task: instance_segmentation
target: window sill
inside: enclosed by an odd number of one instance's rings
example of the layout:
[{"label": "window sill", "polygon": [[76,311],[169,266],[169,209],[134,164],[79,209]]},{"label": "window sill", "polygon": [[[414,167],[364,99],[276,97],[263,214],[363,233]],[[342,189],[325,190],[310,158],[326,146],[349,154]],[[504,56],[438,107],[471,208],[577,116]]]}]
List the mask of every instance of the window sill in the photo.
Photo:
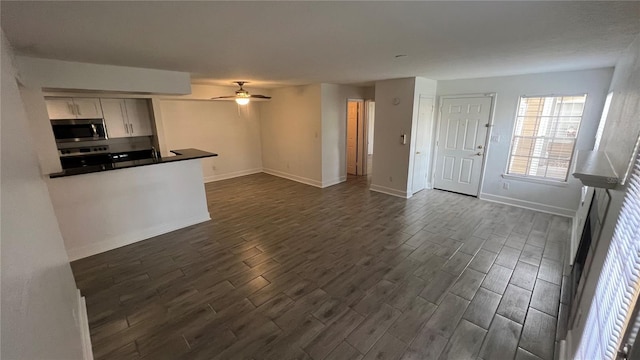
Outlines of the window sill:
[{"label": "window sill", "polygon": [[502,178],[520,181],[534,183],[559,187],[567,187],[569,184],[565,181],[557,181],[532,177],[521,176],[508,174],[501,174]]}]

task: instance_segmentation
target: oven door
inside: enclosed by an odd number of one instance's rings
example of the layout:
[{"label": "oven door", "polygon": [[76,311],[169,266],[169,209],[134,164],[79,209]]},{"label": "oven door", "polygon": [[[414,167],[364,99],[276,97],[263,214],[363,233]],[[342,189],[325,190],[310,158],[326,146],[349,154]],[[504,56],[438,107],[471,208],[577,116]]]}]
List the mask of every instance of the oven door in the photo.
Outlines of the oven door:
[{"label": "oven door", "polygon": [[60,158],[62,167],[64,170],[69,169],[87,167],[109,165],[112,163],[111,159],[110,154],[106,153],[100,154],[92,154],[62,157]]},{"label": "oven door", "polygon": [[54,135],[57,143],[72,142],[84,141],[103,140],[107,139],[106,132],[104,123],[102,119],[79,119],[75,120],[52,120],[51,122]]}]

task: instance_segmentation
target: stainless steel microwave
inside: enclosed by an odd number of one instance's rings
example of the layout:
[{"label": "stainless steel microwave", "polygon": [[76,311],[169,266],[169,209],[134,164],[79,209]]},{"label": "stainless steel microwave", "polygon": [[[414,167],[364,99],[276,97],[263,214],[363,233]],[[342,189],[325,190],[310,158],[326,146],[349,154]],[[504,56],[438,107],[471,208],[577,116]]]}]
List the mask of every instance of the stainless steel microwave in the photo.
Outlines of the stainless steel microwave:
[{"label": "stainless steel microwave", "polygon": [[54,136],[57,143],[73,142],[86,141],[103,140],[107,139],[105,124],[103,119],[67,119],[63,120],[51,120]]}]

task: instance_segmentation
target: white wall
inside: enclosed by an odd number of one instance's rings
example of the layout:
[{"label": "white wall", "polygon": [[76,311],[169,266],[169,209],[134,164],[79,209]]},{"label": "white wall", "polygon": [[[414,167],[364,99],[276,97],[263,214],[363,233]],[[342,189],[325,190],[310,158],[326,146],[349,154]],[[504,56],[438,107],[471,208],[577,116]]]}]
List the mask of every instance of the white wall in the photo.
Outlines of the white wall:
[{"label": "white wall", "polygon": [[321,84],[322,139],[322,186],[326,187],[346,180],[346,129],[347,99],[366,99],[367,89],[361,87],[331,84]]},{"label": "white wall", "polygon": [[[635,40],[622,55],[615,69],[610,89],[614,93],[607,118],[600,149],[611,155],[612,161],[625,167],[632,155],[632,151],[619,145],[626,144],[632,146],[636,141],[640,127],[640,122],[638,118],[640,99],[640,35]],[[600,272],[610,244],[626,191],[626,185],[609,191],[611,198],[608,211],[603,223],[600,237],[595,251],[591,269],[585,283],[582,301],[574,306],[579,306],[578,312],[583,314],[578,317],[578,321],[574,324],[569,336],[568,355],[572,358],[579,343],[589,309],[591,305]],[[608,281],[616,281],[616,279],[608,279]]]},{"label": "white wall", "polygon": [[12,63],[12,52],[2,32],[1,121],[1,239],[1,346],[0,357],[4,359],[82,359],[83,354],[80,328],[73,316],[78,316],[78,301],[75,283],[46,185],[40,175],[37,156],[34,151],[34,142],[28,130],[28,120],[15,79],[15,69]]},{"label": "white wall", "polygon": [[205,221],[210,219],[207,207],[200,160],[196,159],[169,163],[153,165],[51,179],[47,181],[52,201],[67,251],[71,260],[82,258]]},{"label": "white wall", "polygon": [[[375,117],[373,170],[371,185],[371,190],[382,192],[402,197],[411,196],[407,190],[410,159],[411,133],[413,122],[413,113],[416,78],[411,78],[376,81],[375,92],[376,112]],[[407,134],[407,143],[403,145],[399,139],[402,134]],[[394,104],[394,99],[399,99],[399,104]]]},{"label": "white wall", "polygon": [[272,90],[272,101],[261,104],[260,123],[262,146],[262,162],[264,171],[276,175],[318,187],[322,187],[322,143],[321,84],[281,88]]},{"label": "white wall", "polygon": [[[591,149],[594,143],[595,134],[611,79],[613,68],[602,69],[489,78],[442,81],[438,82],[437,96],[450,95],[496,93],[494,119],[491,135],[500,137],[500,142],[490,142],[486,152],[486,161],[484,177],[480,197],[487,199],[559,214],[566,216],[573,216],[579,203],[581,183],[570,175],[567,186],[556,186],[511,179],[505,179],[500,176],[506,172],[511,139],[519,97],[523,95],[555,95],[588,93],[582,122],[577,139],[576,150]],[[509,182],[509,190],[502,189],[502,182]]]},{"label": "white wall", "polygon": [[114,91],[165,94],[187,94],[191,93],[190,84],[190,77],[189,73],[173,71],[107,65],[73,62],[27,57],[20,56],[17,61],[20,72],[24,75],[24,81],[29,84],[37,84],[42,88]]},{"label": "white wall", "polygon": [[161,118],[164,144],[167,149],[195,148],[216,153],[218,157],[202,159],[203,174],[205,182],[218,180],[245,175],[262,171],[262,152],[260,126],[260,108],[265,104],[255,103],[240,107],[233,101],[172,100],[171,100],[160,100]]}]

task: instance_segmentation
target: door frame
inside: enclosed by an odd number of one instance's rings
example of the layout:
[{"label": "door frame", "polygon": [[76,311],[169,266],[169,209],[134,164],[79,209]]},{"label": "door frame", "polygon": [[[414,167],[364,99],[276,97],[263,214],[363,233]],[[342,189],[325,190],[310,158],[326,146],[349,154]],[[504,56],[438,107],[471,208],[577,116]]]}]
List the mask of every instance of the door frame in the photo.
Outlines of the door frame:
[{"label": "door frame", "polygon": [[435,143],[432,161],[433,164],[431,174],[431,181],[435,189],[435,174],[439,140],[442,115],[442,111],[443,101],[447,99],[474,98],[487,97],[491,99],[491,104],[489,112],[489,121],[484,147],[484,154],[481,165],[481,170],[477,193],[475,197],[480,198],[481,191],[484,180],[486,169],[486,163],[488,156],[492,131],[494,125],[495,105],[497,97],[497,93],[493,92],[488,93],[478,93],[464,94],[444,95],[438,96],[438,113],[436,123]]},{"label": "door frame", "polygon": [[[427,139],[428,146],[430,149],[430,153],[428,158],[425,158],[427,167],[425,181],[425,187],[417,192],[427,189],[433,189],[432,173],[435,174],[433,167],[435,148],[435,140],[437,135],[434,132],[437,127],[436,120],[436,95],[419,94],[418,99],[418,114],[415,121],[416,131],[412,131],[413,137],[412,144],[417,144],[417,140],[419,125],[419,110],[422,99],[429,100],[432,107],[431,114],[431,120],[429,126],[429,130],[431,133],[431,137]],[[412,177],[414,176],[415,166],[415,145],[413,151],[412,173]],[[412,180],[412,189],[409,190],[413,194],[417,194],[413,190],[413,177]]]},{"label": "door frame", "polygon": [[360,110],[357,117],[356,142],[356,176],[363,175],[362,158],[362,144],[364,136],[362,136],[365,130],[363,127],[365,107],[365,100],[362,98],[347,98],[345,114],[345,141],[344,139],[345,151],[344,155],[345,163],[345,177],[349,175],[348,170],[348,131],[349,121],[348,117],[349,111],[349,102],[356,102],[360,103]]},{"label": "door frame", "polygon": [[363,114],[364,112],[363,123],[363,139],[362,150],[363,148],[362,159],[363,162],[362,167],[362,175],[370,175],[368,165],[368,157],[369,133],[369,129],[371,114],[369,110],[370,104],[376,102],[372,99],[364,99],[364,109]]}]

